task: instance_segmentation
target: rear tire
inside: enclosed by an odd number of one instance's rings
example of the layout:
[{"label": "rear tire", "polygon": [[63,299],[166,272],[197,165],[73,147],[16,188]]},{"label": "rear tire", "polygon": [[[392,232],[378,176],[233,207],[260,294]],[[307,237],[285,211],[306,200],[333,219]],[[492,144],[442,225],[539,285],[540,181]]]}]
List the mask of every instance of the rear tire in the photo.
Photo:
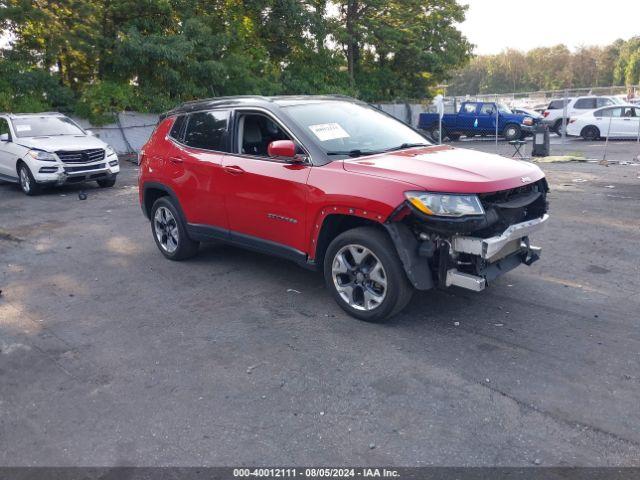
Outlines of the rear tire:
[{"label": "rear tire", "polygon": [[[438,142],[440,141],[440,133],[439,135],[440,129],[439,124],[434,124],[430,126],[428,131],[429,135],[433,141]],[[443,131],[442,139],[446,138],[445,137],[444,133]]]},{"label": "rear tire", "polygon": [[406,276],[403,266],[398,256],[394,245],[385,233],[373,227],[358,227],[338,235],[329,245],[324,260],[324,275],[326,284],[338,305],[350,315],[360,320],[371,322],[383,322],[400,312],[410,301],[414,291]]},{"label": "rear tire", "polygon": [[592,141],[596,140],[600,138],[601,134],[598,128],[595,126],[589,125],[591,126],[588,126],[584,127],[581,133],[582,138],[587,141]]},{"label": "rear tire", "polygon": [[192,257],[197,254],[200,243],[189,238],[186,229],[186,224],[179,210],[174,203],[169,197],[161,197],[153,204],[150,217],[152,234],[158,248],[165,257],[171,260],[179,261]]},{"label": "rear tire", "polygon": [[563,121],[564,120],[560,119],[556,121],[552,129],[556,135],[560,136],[561,138],[562,134]]},{"label": "rear tire", "polygon": [[19,183],[21,189],[26,195],[33,196],[38,195],[42,190],[41,186],[37,184],[29,168],[26,164],[21,162],[18,166],[17,170]]},{"label": "rear tire", "polygon": [[116,182],[116,178],[114,177],[112,178],[97,180],[97,183],[100,188],[110,188],[114,186]]}]

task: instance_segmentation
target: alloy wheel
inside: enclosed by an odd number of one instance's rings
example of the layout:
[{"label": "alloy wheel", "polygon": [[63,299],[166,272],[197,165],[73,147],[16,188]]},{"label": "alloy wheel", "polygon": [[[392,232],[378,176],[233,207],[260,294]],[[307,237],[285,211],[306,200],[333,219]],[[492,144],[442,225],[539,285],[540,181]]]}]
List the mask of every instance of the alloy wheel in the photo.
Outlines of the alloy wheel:
[{"label": "alloy wheel", "polygon": [[29,193],[31,189],[31,184],[28,172],[27,173],[26,168],[22,167],[21,169],[20,167],[20,184],[24,192]]},{"label": "alloy wheel", "polygon": [[387,291],[387,274],[381,262],[372,251],[362,245],[350,244],[341,248],[334,257],[332,264],[332,276],[333,282],[340,296],[348,305],[357,310],[370,311],[379,307],[385,299]]},{"label": "alloy wheel", "polygon": [[154,226],[156,237],[162,249],[171,254],[178,248],[179,234],[177,222],[174,216],[170,210],[164,206],[160,206],[156,211],[154,218]]}]

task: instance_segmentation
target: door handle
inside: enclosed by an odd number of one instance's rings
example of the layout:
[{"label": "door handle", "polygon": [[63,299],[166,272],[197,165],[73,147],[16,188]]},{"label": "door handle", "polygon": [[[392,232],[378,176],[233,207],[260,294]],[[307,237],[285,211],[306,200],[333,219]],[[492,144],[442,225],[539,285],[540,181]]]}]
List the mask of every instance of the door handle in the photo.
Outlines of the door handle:
[{"label": "door handle", "polygon": [[183,159],[179,157],[169,157],[169,161],[173,163],[183,163]]},{"label": "door handle", "polygon": [[236,165],[228,165],[230,166],[225,166],[223,167],[224,171],[230,174],[237,175],[241,174],[245,172],[242,168]]}]

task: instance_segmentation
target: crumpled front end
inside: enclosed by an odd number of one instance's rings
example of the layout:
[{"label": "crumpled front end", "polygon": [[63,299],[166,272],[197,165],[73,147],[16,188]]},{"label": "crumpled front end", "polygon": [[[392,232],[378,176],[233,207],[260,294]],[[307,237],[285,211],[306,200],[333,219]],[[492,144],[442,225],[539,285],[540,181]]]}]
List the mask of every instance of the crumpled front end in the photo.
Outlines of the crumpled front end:
[{"label": "crumpled front end", "polygon": [[400,206],[389,219],[385,225],[395,244],[409,279],[417,289],[426,290],[437,286],[444,287],[455,286],[479,292],[499,276],[522,264],[530,265],[540,258],[541,248],[531,245],[530,236],[542,228],[548,220],[547,183],[544,178],[539,181],[509,190],[478,195],[485,214],[450,218],[426,214],[407,202]]}]

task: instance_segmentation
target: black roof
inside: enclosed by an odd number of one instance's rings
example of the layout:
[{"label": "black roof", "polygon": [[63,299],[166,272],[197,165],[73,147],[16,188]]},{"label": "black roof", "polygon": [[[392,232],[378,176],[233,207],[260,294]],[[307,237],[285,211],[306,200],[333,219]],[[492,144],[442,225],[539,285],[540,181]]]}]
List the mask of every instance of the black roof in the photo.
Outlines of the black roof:
[{"label": "black roof", "polygon": [[356,99],[342,95],[300,95],[278,96],[264,96],[246,95],[244,96],[233,96],[219,97],[197,100],[186,102],[175,108],[161,115],[161,119],[178,114],[223,107],[251,106],[268,108],[275,106],[280,106],[309,103],[324,101],[341,101],[360,102]]}]

